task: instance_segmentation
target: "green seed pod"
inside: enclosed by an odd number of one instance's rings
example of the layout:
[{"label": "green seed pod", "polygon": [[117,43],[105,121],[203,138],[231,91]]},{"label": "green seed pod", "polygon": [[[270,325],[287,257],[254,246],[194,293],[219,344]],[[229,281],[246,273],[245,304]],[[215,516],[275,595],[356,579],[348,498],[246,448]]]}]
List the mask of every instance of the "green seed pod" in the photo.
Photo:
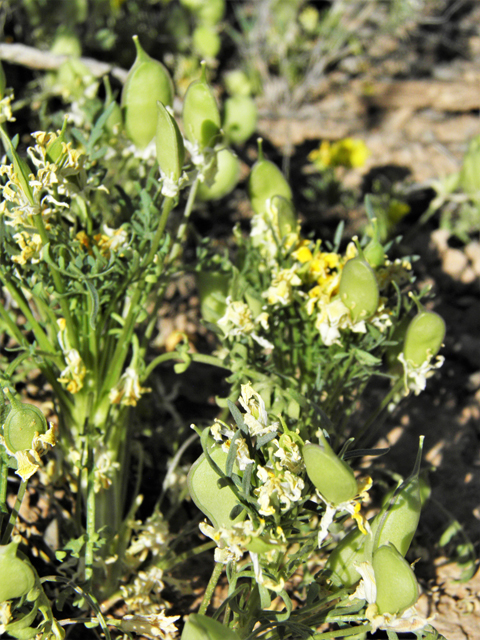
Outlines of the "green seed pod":
[{"label": "green seed pod", "polygon": [[349,308],[354,322],[364,320],[368,320],[377,311],[379,300],[379,291],[375,273],[365,259],[359,256],[350,260],[344,265],[341,277],[339,289],[340,298],[347,308]]},{"label": "green seed pod", "polygon": [[157,105],[156,153],[157,160],[161,171],[166,178],[176,184],[182,174],[185,152],[183,138],[175,119],[168,111],[163,103],[159,101]]},{"label": "green seed pod", "polygon": [[152,58],[142,49],[137,36],[133,36],[137,54],[135,62],[129,72],[122,91],[121,104],[124,114],[125,129],[128,136],[139,149],[145,148],[153,139],[156,133],[158,116],[157,107],[157,101],[161,101],[164,105],[173,106],[174,88],[172,80],[167,70],[162,63]]},{"label": "green seed pod", "polygon": [[250,96],[252,92],[252,89],[250,81],[247,75],[242,70],[232,70],[225,75],[224,81],[227,92],[232,96]]},{"label": "green seed pod", "polygon": [[200,300],[200,310],[203,318],[206,322],[215,323],[225,314],[226,308],[226,298],[228,294],[231,278],[229,274],[217,272],[196,272],[196,282]]},{"label": "green seed pod", "polygon": [[35,586],[35,573],[33,569],[27,561],[17,556],[18,543],[12,542],[7,545],[0,546],[0,603],[24,596]]},{"label": "green seed pod", "polygon": [[384,545],[375,550],[373,557],[373,567],[376,585],[376,602],[379,614],[397,614],[402,612],[415,604],[418,598],[418,585],[412,568],[393,545]]},{"label": "green seed pod", "polygon": [[219,136],[221,123],[220,114],[213,92],[206,80],[206,68],[204,63],[202,63],[202,73],[201,78],[191,83],[188,88],[184,98],[183,109],[183,120],[186,138],[191,142],[198,145],[200,149],[214,146],[216,138]]},{"label": "green seed pod", "polygon": [[255,131],[257,123],[257,108],[255,102],[251,97],[247,96],[236,95],[225,100],[224,105],[223,128],[226,138],[233,143],[240,144],[248,140]]},{"label": "green seed pod", "polygon": [[265,159],[263,153],[260,138],[258,142],[259,148],[259,158],[252,168],[249,180],[248,189],[250,201],[253,209],[255,213],[260,214],[265,212],[267,205],[267,201],[275,196],[281,196],[285,198],[289,201],[292,201],[292,192],[288,183],[279,168],[272,162]]},{"label": "green seed pod", "polygon": [[402,556],[406,555],[419,523],[421,508],[421,503],[419,479],[415,477],[396,495],[388,501],[386,505],[373,520],[371,526],[372,533],[366,547],[367,555],[373,549],[392,543]]},{"label": "green seed pod", "polygon": [[225,148],[217,152],[217,171],[215,175],[213,184],[209,186],[204,183],[200,183],[197,192],[198,199],[202,201],[208,201],[217,200],[224,197],[233,191],[239,180],[240,172],[240,162],[236,154],[229,149]]},{"label": "green seed pod", "polygon": [[192,35],[192,42],[195,53],[202,58],[211,59],[215,59],[220,51],[221,45],[221,39],[214,27],[202,24],[196,27]]},{"label": "green seed pod", "polygon": [[226,11],[226,0],[204,0],[200,7],[198,8],[197,13],[199,19],[201,23],[211,26],[216,25],[223,19]]},{"label": "green seed pod", "polygon": [[338,543],[330,555],[325,565],[325,570],[329,572],[332,581],[336,586],[350,588],[359,582],[361,576],[356,570],[354,564],[360,564],[364,559],[364,547],[367,537],[356,526]]},{"label": "green seed pod", "polygon": [[358,492],[357,482],[351,467],[336,455],[322,434],[322,441],[321,445],[309,444],[304,445],[303,450],[303,456],[308,477],[328,503],[335,505],[351,501]]},{"label": "green seed pod", "polygon": [[20,402],[7,391],[6,392],[11,404],[11,408],[3,427],[3,435],[8,449],[13,453],[20,451],[31,449],[33,439],[36,433],[43,434],[48,430],[47,422],[42,412],[35,405]]},{"label": "green seed pod", "polygon": [[181,640],[240,640],[239,635],[232,629],[223,625],[218,621],[201,614],[190,614],[188,617],[182,633]]},{"label": "green seed pod", "polygon": [[413,318],[408,327],[405,338],[403,351],[406,362],[411,362],[414,366],[419,367],[429,358],[433,358],[437,354],[441,347],[446,334],[446,326],[442,317],[435,312],[422,310]]},{"label": "green seed pod", "polygon": [[[241,512],[235,520],[230,520],[230,514],[232,510],[238,503],[237,497],[229,486],[218,487],[219,477],[203,453],[192,466],[187,477],[187,482],[191,497],[196,505],[211,521],[215,528],[223,527],[227,528],[236,522],[242,521],[245,517],[245,511]],[[228,454],[222,450],[220,446],[213,444],[209,452],[211,457],[221,470],[225,471]]]}]

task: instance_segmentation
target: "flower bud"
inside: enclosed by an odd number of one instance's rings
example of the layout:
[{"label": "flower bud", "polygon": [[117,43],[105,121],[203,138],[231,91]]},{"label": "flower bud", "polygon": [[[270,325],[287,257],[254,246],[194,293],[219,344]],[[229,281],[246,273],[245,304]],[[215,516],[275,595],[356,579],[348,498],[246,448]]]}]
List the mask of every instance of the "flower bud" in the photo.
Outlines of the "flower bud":
[{"label": "flower bud", "polygon": [[379,291],[375,273],[363,257],[357,257],[347,261],[343,268],[339,288],[340,299],[351,312],[352,318],[355,323],[363,320],[367,320],[377,311],[379,300]]},{"label": "flower bud", "polygon": [[166,177],[171,183],[177,184],[182,174],[185,150],[182,136],[175,119],[168,111],[163,103],[158,100],[157,105],[156,151],[156,156],[162,175]]},{"label": "flower bud", "polygon": [[35,405],[20,402],[7,391],[6,392],[11,404],[11,408],[3,427],[3,436],[8,449],[13,453],[30,449],[35,434],[43,434],[47,432],[48,428],[47,422],[42,412]]},{"label": "flower bud", "polygon": [[237,184],[239,179],[240,169],[240,162],[236,154],[229,149],[224,148],[217,152],[217,170],[214,179],[213,184],[209,186],[204,182],[199,184],[197,192],[198,200],[205,201],[217,200],[231,193]]},{"label": "flower bud", "polygon": [[248,96],[236,95],[225,100],[224,104],[223,127],[225,135],[229,141],[236,144],[240,144],[248,140],[255,131],[257,123],[257,108],[254,100]]},{"label": "flower bud", "polygon": [[259,138],[259,158],[252,168],[250,175],[248,187],[250,201],[254,212],[258,214],[264,213],[267,207],[267,201],[276,196],[281,196],[285,198],[289,201],[292,201],[292,192],[288,183],[279,168],[272,162],[265,159],[263,153],[261,142]]},{"label": "flower bud", "polygon": [[27,561],[17,556],[18,543],[12,542],[7,545],[0,546],[0,603],[24,596],[35,586],[35,573],[33,569]]},{"label": "flower bud", "polygon": [[376,603],[380,614],[388,613],[394,615],[402,612],[415,604],[418,598],[418,585],[413,570],[409,564],[393,545],[383,545],[374,552],[372,561],[376,586]]},{"label": "flower bud", "polygon": [[435,356],[441,348],[445,336],[446,328],[443,318],[435,312],[423,310],[416,315],[409,324],[405,337],[403,352],[406,361],[413,363],[414,366],[419,367],[429,359]]},{"label": "flower bud", "polygon": [[[210,464],[204,452],[192,466],[187,477],[187,482],[191,497],[196,505],[211,521],[215,528],[223,527],[227,528],[244,519],[246,514],[243,510],[233,521],[230,517],[231,510],[238,504],[238,500],[232,489],[228,486],[219,487],[217,482],[220,478]],[[225,472],[228,453],[222,450],[220,445],[211,444],[209,451],[210,456],[220,469]]]},{"label": "flower bud", "polygon": [[322,434],[320,445],[310,444],[304,445],[302,452],[308,477],[326,501],[333,505],[338,505],[342,503],[351,501],[358,493],[357,483],[353,472],[350,466],[338,457],[334,452]]},{"label": "flower bud", "polygon": [[206,322],[215,323],[224,315],[226,308],[226,298],[228,293],[231,277],[229,274],[217,272],[196,272],[196,282],[200,300],[200,310],[203,318]]},{"label": "flower bud", "polygon": [[121,104],[124,111],[124,117],[125,129],[128,136],[139,149],[145,148],[153,139],[156,132],[158,115],[157,110],[157,100],[171,107],[173,103],[174,91],[173,83],[167,70],[162,63],[152,58],[142,49],[137,36],[133,36],[137,52],[136,59],[128,75],[122,91]]},{"label": "flower bud", "polygon": [[191,83],[188,88],[184,98],[183,109],[183,121],[186,139],[191,142],[198,145],[201,150],[207,147],[212,147],[220,133],[220,128],[221,122],[219,110],[212,90],[206,80],[206,68],[204,63],[202,63],[202,74],[201,78]]},{"label": "flower bud", "polygon": [[201,614],[190,614],[188,617],[182,633],[181,640],[240,640],[239,636],[234,630],[227,627],[218,621]]},{"label": "flower bud", "polygon": [[47,145],[46,150],[46,157],[48,161],[52,163],[56,163],[60,159],[63,154],[63,145],[65,142],[65,132],[68,119],[69,118],[65,117],[60,134],[52,141]]}]

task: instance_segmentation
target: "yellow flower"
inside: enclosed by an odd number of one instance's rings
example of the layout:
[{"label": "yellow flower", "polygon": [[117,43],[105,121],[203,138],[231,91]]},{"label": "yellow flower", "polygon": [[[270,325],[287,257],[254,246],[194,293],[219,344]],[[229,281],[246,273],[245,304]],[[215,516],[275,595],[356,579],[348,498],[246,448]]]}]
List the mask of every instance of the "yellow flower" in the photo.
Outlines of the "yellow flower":
[{"label": "yellow flower", "polygon": [[321,169],[329,167],[334,167],[343,166],[347,168],[358,168],[363,166],[371,153],[363,140],[348,137],[348,138],[331,143],[325,140],[321,143],[320,147],[309,154],[308,159]]}]

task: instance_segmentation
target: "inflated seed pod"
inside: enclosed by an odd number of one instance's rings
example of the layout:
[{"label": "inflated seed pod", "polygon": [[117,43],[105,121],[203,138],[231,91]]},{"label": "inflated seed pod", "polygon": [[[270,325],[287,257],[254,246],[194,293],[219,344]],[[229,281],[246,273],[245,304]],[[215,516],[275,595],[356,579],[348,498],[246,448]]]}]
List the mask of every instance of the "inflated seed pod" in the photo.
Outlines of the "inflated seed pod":
[{"label": "inflated seed pod", "polygon": [[158,100],[157,105],[156,151],[156,156],[161,171],[164,176],[176,185],[182,174],[185,152],[183,138],[175,119],[168,111],[163,103]]},{"label": "inflated seed pod", "polygon": [[358,256],[347,261],[343,268],[340,281],[339,292],[341,300],[350,311],[354,322],[357,322],[371,318],[377,310],[379,301],[379,290],[375,274],[371,267],[364,258]]},{"label": "inflated seed pod", "polygon": [[376,586],[376,603],[380,614],[388,613],[393,615],[401,613],[415,604],[418,599],[418,585],[413,570],[409,564],[393,545],[384,545],[375,550],[372,561]]},{"label": "inflated seed pod", "polygon": [[352,500],[358,492],[357,483],[353,472],[350,466],[338,457],[334,452],[322,434],[320,445],[310,444],[304,445],[302,452],[308,477],[326,501],[333,505],[338,505],[344,502],[348,502]]},{"label": "inflated seed pod", "polygon": [[[246,514],[243,510],[235,520],[230,519],[231,510],[239,503],[230,486],[218,487],[219,477],[203,453],[192,466],[187,477],[187,482],[191,497],[196,505],[211,521],[215,528],[227,528],[244,519]],[[209,451],[211,457],[221,470],[225,471],[228,454],[222,450],[219,445],[212,445]]]},{"label": "inflated seed pod", "polygon": [[227,627],[218,621],[201,614],[190,614],[188,617],[182,633],[181,640],[240,640],[239,636],[234,630]]},{"label": "inflated seed pod", "polygon": [[48,426],[44,415],[37,407],[31,404],[20,402],[7,391],[6,393],[11,404],[11,408],[3,427],[3,435],[8,449],[13,453],[31,448],[33,439],[36,433],[41,434],[46,433]]},{"label": "inflated seed pod", "polygon": [[231,143],[240,144],[249,139],[256,129],[257,121],[257,108],[254,100],[249,96],[237,95],[226,99],[224,103],[223,128],[226,137]]},{"label": "inflated seed pod", "polygon": [[213,185],[208,185],[205,183],[200,183],[197,192],[198,199],[202,201],[208,201],[217,200],[224,197],[233,191],[239,180],[240,174],[240,162],[236,154],[228,148],[224,148],[217,152],[217,171],[215,175]]},{"label": "inflated seed pod", "polygon": [[356,570],[354,564],[360,564],[364,559],[364,548],[367,537],[356,526],[338,543],[328,558],[324,568],[329,574],[332,581],[336,586],[350,588],[360,581],[360,575]]},{"label": "inflated seed pod", "polygon": [[213,92],[206,79],[206,66],[202,62],[202,73],[201,78],[191,83],[188,88],[184,98],[183,109],[183,120],[185,135],[190,142],[197,144],[200,149],[207,147],[212,147],[219,136],[221,123],[220,113]]},{"label": "inflated seed pod", "polygon": [[212,26],[218,24],[224,17],[226,9],[226,0],[204,0],[196,12],[201,23]]},{"label": "inflated seed pod", "polygon": [[240,69],[230,71],[226,74],[224,79],[225,87],[229,94],[233,96],[248,96],[252,93],[252,89],[250,81],[247,75]]},{"label": "inflated seed pod", "polygon": [[377,268],[381,266],[385,263],[385,251],[383,246],[380,241],[376,238],[372,238],[363,250],[365,258],[370,266],[373,268]]},{"label": "inflated seed pod", "polygon": [[7,545],[0,546],[0,603],[24,596],[35,586],[35,574],[33,569],[27,561],[17,556],[18,543],[12,542]]},{"label": "inflated seed pod", "polygon": [[370,536],[366,546],[366,552],[369,553],[373,549],[392,543],[402,556],[406,555],[418,526],[422,506],[420,492],[419,478],[415,476],[393,499],[393,503],[389,500],[387,504],[373,520],[371,524],[372,535]]},{"label": "inflated seed pod", "polygon": [[220,51],[221,45],[221,40],[219,35],[214,27],[209,25],[201,24],[195,28],[192,37],[192,42],[195,53],[202,58],[211,59],[215,59]]},{"label": "inflated seed pod", "polygon": [[288,183],[279,168],[272,162],[264,158],[261,139],[258,140],[259,154],[259,158],[252,167],[249,179],[248,188],[249,196],[254,212],[260,214],[265,212],[267,207],[267,201],[278,195],[292,202],[292,191]]},{"label": "inflated seed pod", "polygon": [[128,136],[139,150],[145,148],[153,139],[156,133],[158,115],[157,110],[157,101],[161,101],[164,105],[173,106],[174,88],[172,80],[167,70],[163,64],[152,58],[142,49],[137,36],[133,36],[136,49],[136,59],[128,74],[121,96],[121,105],[123,110],[125,130]]},{"label": "inflated seed pod", "polygon": [[224,315],[226,308],[226,298],[228,294],[231,276],[228,274],[217,272],[204,272],[196,272],[196,281],[200,302],[200,310],[203,318],[206,322],[215,323]]},{"label": "inflated seed pod", "polygon": [[414,366],[419,367],[430,358],[434,357],[440,349],[444,340],[446,331],[446,326],[442,317],[436,313],[431,311],[421,310],[411,321],[406,332],[403,350],[405,360],[412,363]]}]

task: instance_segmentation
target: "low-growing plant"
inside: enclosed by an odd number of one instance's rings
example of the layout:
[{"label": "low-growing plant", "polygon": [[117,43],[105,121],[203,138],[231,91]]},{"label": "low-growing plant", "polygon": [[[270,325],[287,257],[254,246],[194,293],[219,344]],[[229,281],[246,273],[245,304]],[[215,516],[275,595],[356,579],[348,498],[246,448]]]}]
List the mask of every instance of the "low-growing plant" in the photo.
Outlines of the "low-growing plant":
[{"label": "low-growing plant", "polygon": [[[238,179],[238,161],[227,145],[235,139],[222,131],[222,114],[202,64],[201,75],[186,89],[181,117],[172,110],[173,88],[166,68],[144,54],[136,41],[138,57],[126,82],[121,109],[108,89],[104,104],[95,95],[87,99],[76,128],[65,119],[61,130],[32,133],[33,144],[22,154],[18,137],[8,136],[12,96],[1,81],[1,133],[6,153],[1,169],[1,280],[7,304],[0,307],[1,326],[15,347],[2,370],[0,472],[0,571],[15,570],[20,580],[3,582],[2,625],[13,638],[63,638],[63,627],[52,614],[54,600],[60,610],[65,601],[82,609],[88,625],[99,625],[107,638],[113,626],[119,633],[169,638],[175,634],[178,616],[168,616],[162,593],[164,574],[174,565],[215,546],[215,567],[198,612],[187,619],[183,639],[359,636],[379,628],[433,635],[429,622],[414,609],[419,587],[405,556],[419,520],[418,479],[422,442],[412,476],[400,483],[374,520],[368,521],[361,511],[374,477],[358,471],[351,461],[378,456],[386,451],[365,448],[380,423],[380,414],[410,392],[419,393],[442,360],[438,353],[446,333],[442,318],[422,305],[428,291],[416,291],[411,260],[387,258],[391,248],[376,234],[344,243],[340,226],[332,243],[304,236],[294,208],[294,192],[278,167],[262,151],[251,170],[248,189],[253,215],[249,234],[235,230],[235,255],[216,255],[208,240],[200,244],[195,262],[202,315],[219,341],[216,354],[196,353],[184,339],[175,350],[152,357],[149,348],[168,286],[186,267],[182,250],[195,200],[226,197]],[[203,534],[213,540],[181,553],[158,504],[145,522],[136,521],[141,480],[128,484],[133,458],[142,468],[144,452],[133,432],[134,408],[149,391],[147,379],[157,366],[172,360],[179,374],[195,360],[228,371],[229,395],[218,400],[223,416],[207,428],[196,428],[204,453],[190,468],[187,483],[193,501],[210,521],[199,525]],[[75,509],[62,528],[62,547],[57,550],[58,575],[40,578],[11,537],[28,480],[40,469],[46,484],[61,483],[74,496]],[[15,385],[25,363],[35,363],[50,386],[59,427],[50,426],[38,408],[21,400]],[[370,416],[359,410],[363,394],[374,378],[384,380],[383,392]],[[225,568],[229,593],[212,618],[206,615],[213,591]],[[15,508],[7,509],[7,480],[10,468],[21,478]],[[123,598],[127,612],[121,619],[101,613]],[[293,579],[300,579],[300,606],[293,608]],[[169,475],[192,439],[178,443],[177,457],[168,470]],[[41,459],[54,449],[48,465]]]}]

